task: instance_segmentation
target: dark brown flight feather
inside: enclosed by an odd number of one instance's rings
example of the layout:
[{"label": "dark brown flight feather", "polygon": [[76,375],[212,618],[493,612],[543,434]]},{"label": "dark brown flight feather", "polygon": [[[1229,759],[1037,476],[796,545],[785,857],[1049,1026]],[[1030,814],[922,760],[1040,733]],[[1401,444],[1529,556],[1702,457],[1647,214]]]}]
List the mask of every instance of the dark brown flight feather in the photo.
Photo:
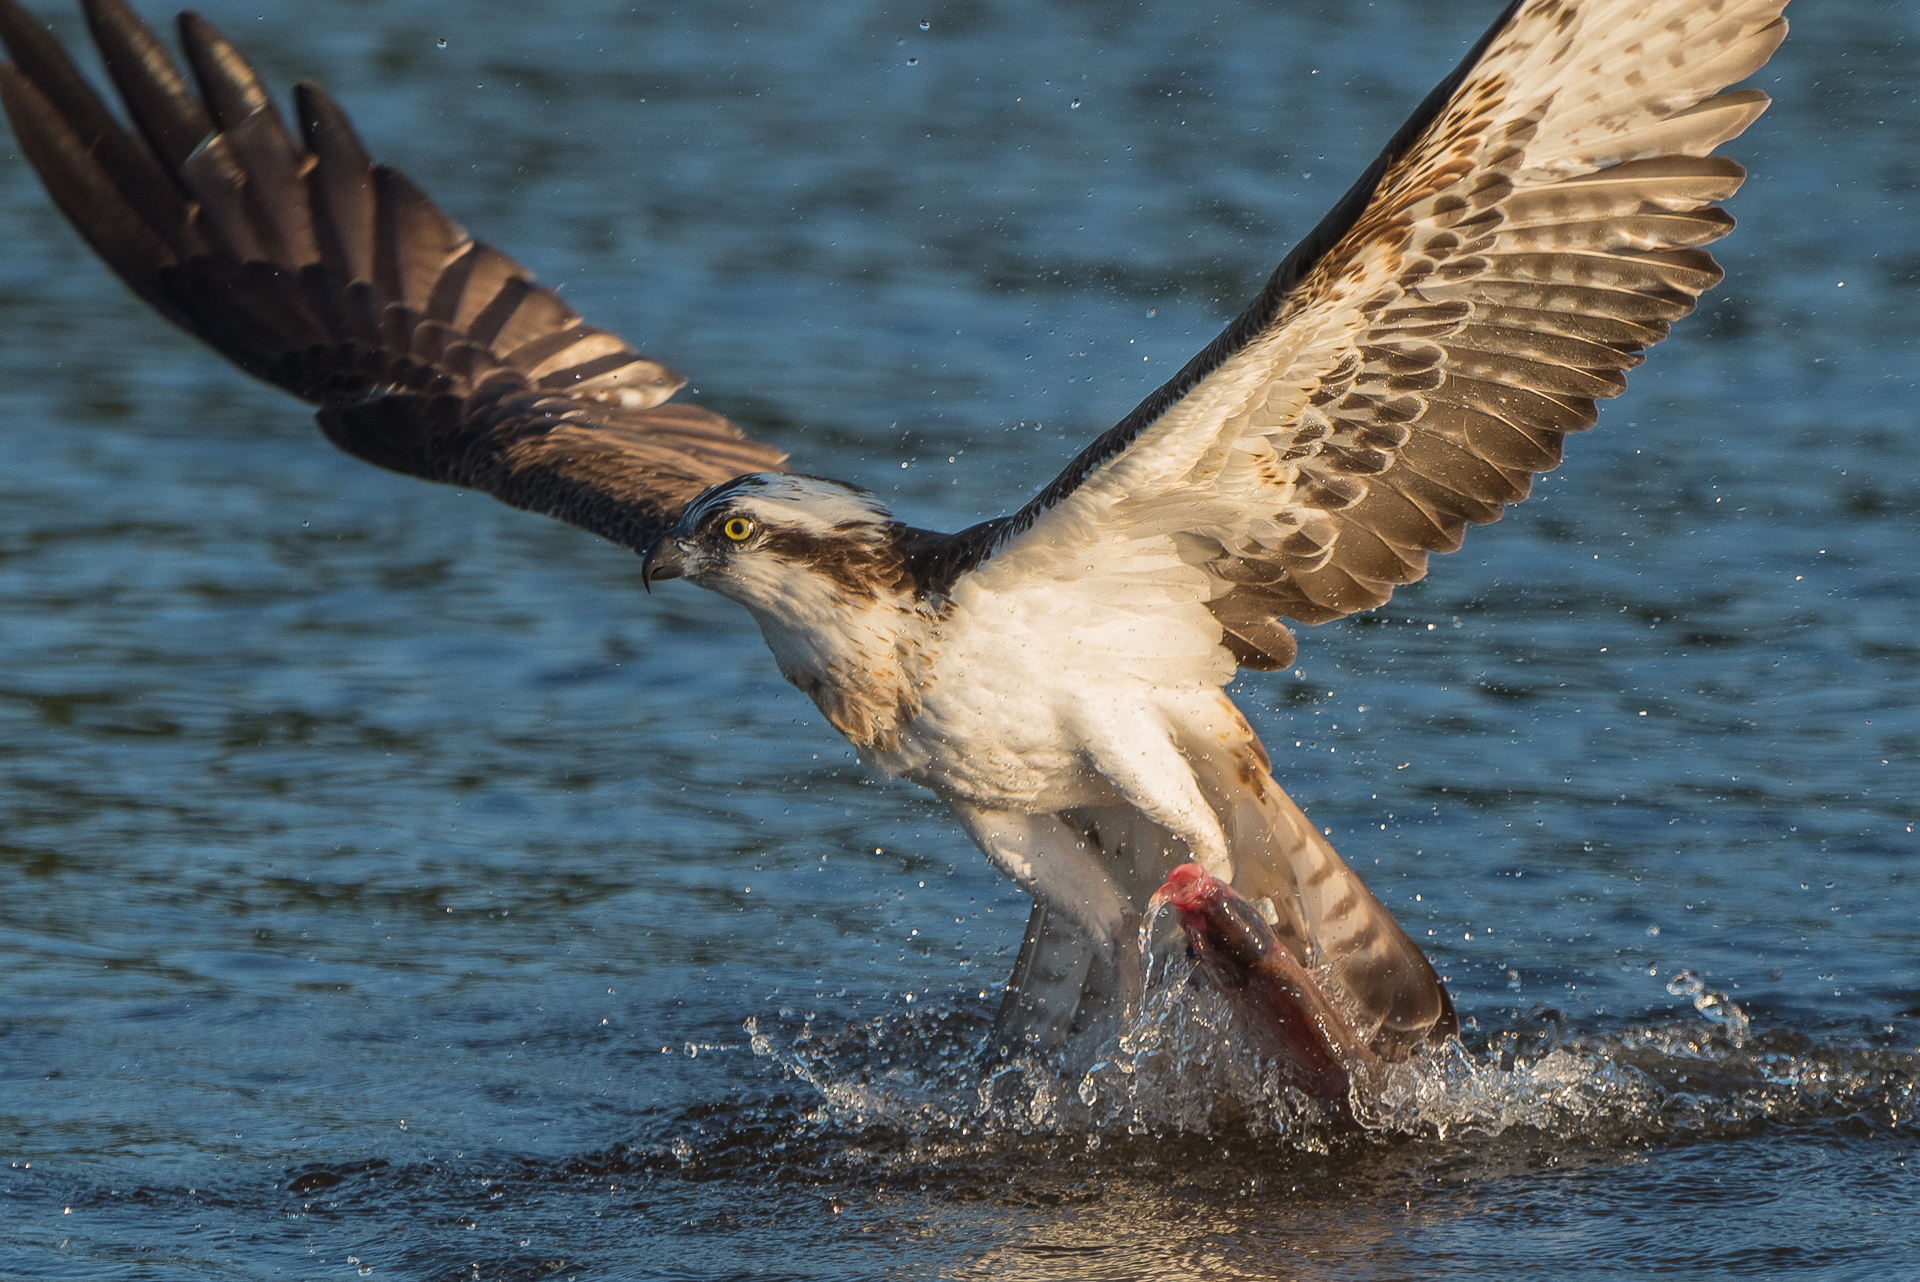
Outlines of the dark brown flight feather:
[{"label": "dark brown flight feather", "polygon": [[147,303],[247,371],[316,404],[322,431],[343,450],[390,470],[489,492],[510,505],[558,517],[630,547],[645,548],[699,491],[741,473],[780,470],[785,455],[748,439],[719,414],[668,400],[685,380],[579,316],[517,263],[467,234],[400,173],[370,160],[343,113],[317,86],[302,82],[294,94],[300,136],[290,133],[256,74],[229,42],[196,13],[182,13],[178,28],[198,97],[160,42],[120,0],[82,0],[88,24],[138,134],[124,131],[43,25],[12,0],[0,0],[0,31],[13,65],[0,67],[0,96],[24,151],[62,211],[113,270]]}]

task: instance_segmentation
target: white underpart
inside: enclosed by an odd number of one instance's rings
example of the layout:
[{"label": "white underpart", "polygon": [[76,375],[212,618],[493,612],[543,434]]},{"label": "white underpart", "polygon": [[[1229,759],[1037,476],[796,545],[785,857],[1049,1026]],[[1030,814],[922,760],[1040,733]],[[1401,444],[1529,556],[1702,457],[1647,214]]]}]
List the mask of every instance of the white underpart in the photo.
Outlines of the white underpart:
[{"label": "white underpart", "polygon": [[[879,763],[984,810],[1032,813],[1124,801],[1170,832],[1214,875],[1231,882],[1234,866],[1218,816],[1205,800],[1180,745],[1232,713],[1219,691],[1237,670],[1207,603],[1218,591],[1212,577],[1180,555],[1177,536],[1197,532],[1222,539],[1245,538],[1258,456],[1218,425],[1212,431],[1164,432],[1128,451],[952,589],[952,610],[938,627],[932,676],[922,714],[902,749],[917,756]],[[1246,396],[1246,389],[1219,379],[1173,412],[1219,425],[1232,416],[1207,402]],[[1278,508],[1287,496],[1267,492],[1263,503]],[[1010,850],[1002,856],[1010,865],[1028,856]]]},{"label": "white underpart", "polygon": [[1189,766],[1171,739],[1167,716],[1169,702],[1160,691],[1122,688],[1077,699],[1076,722],[1067,728],[1078,733],[1087,761],[1135,807],[1185,841],[1190,854],[1218,878],[1231,882],[1234,869],[1220,822],[1202,796]]},{"label": "white underpart", "polygon": [[1099,858],[1056,831],[1057,819],[1038,832],[1031,822],[1066,809],[1126,803],[1166,829],[1214,874],[1230,880],[1233,868],[1226,838],[1178,745],[1184,730],[1220,720],[1220,688],[1235,670],[1208,609],[1209,577],[1179,557],[1170,534],[1142,526],[1116,504],[1096,514],[1076,504],[1061,517],[1078,525],[1069,538],[1023,540],[1022,556],[998,556],[955,584],[946,616],[928,628],[932,662],[921,711],[896,753],[876,756],[876,764],[929,786],[950,800],[984,850],[1016,881],[1076,915],[1100,939],[1123,902]]}]

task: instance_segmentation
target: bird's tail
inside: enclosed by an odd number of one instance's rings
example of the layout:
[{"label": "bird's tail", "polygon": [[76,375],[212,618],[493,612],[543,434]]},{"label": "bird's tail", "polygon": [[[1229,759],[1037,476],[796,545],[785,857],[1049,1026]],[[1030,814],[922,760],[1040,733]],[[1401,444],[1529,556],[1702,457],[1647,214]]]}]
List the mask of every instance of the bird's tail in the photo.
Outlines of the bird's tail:
[{"label": "bird's tail", "polygon": [[1402,1060],[1417,1045],[1443,1039],[1458,1032],[1458,1021],[1446,989],[1425,955],[1272,776],[1266,752],[1237,712],[1228,723],[1187,735],[1183,746],[1203,792],[1225,829],[1233,864],[1232,886],[1245,900],[1270,903],[1276,934],[1350,1018],[1362,1042],[1384,1061]]}]

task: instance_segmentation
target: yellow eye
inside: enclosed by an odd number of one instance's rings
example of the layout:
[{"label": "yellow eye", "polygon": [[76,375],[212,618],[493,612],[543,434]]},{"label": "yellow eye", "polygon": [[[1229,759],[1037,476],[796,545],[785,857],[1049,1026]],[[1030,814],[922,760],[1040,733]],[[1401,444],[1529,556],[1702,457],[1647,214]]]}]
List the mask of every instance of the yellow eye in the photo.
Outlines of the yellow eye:
[{"label": "yellow eye", "polygon": [[725,537],[734,542],[741,543],[750,538],[754,531],[754,524],[750,519],[740,516],[735,516],[726,521],[722,528]]}]

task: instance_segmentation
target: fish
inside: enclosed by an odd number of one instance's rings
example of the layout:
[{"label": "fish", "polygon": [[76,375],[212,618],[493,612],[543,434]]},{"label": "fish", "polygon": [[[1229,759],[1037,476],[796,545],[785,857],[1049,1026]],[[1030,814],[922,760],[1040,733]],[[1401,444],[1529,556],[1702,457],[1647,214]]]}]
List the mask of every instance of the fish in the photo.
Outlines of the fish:
[{"label": "fish", "polygon": [[1225,997],[1238,1020],[1246,1048],[1270,1054],[1290,1084],[1350,1119],[1353,1100],[1370,1096],[1379,1083],[1383,1061],[1358,1036],[1352,1023],[1303,963],[1278,937],[1260,910],[1196,862],[1176,866],[1150,900],[1146,921],[1151,923],[1161,905],[1175,909],[1195,964],[1194,979]]}]

